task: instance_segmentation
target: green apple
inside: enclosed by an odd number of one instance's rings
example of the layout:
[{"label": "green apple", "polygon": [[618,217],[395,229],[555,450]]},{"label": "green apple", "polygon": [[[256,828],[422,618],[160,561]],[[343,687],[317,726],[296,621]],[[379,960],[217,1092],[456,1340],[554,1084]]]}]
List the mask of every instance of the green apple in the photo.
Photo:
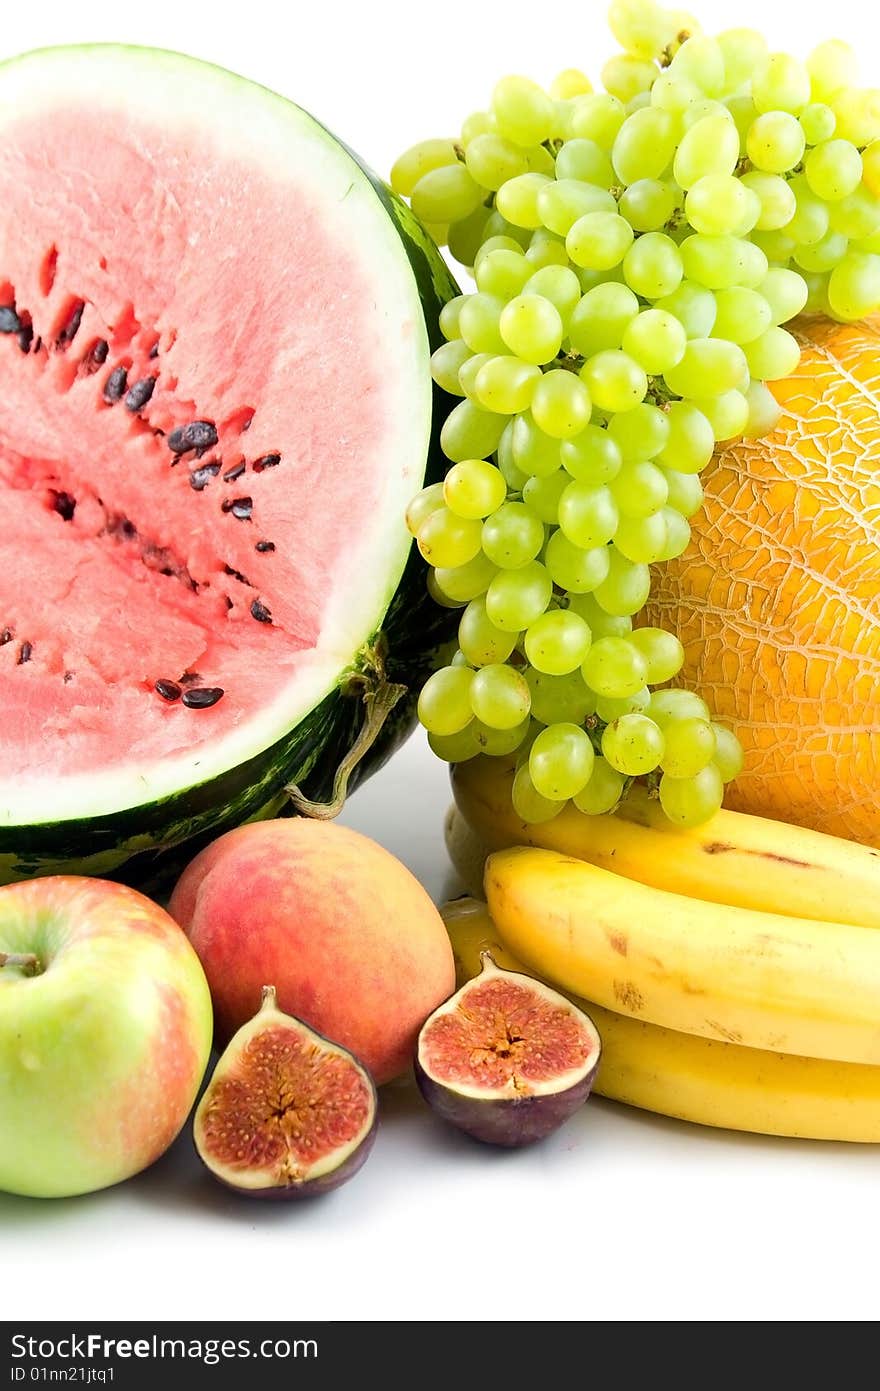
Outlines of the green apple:
[{"label": "green apple", "polygon": [[212,1004],[203,970],[185,935],[164,910],[133,890],[105,881],[61,875],[0,888],[0,1190],[35,1197],[59,1197],[95,1191],[125,1179],[147,1167],[167,1149],[186,1121],[207,1065],[212,1039]]}]

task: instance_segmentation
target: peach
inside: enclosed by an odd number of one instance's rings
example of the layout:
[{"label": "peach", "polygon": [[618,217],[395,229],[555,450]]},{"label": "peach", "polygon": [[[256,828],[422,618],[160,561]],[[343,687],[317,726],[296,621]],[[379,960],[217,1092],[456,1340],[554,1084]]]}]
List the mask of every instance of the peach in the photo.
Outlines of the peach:
[{"label": "peach", "polygon": [[185,930],[204,966],[213,998],[218,1041],[223,1044],[259,1009],[262,986],[276,987],[279,1008],[351,1051],[382,1084],[411,1066],[418,1032],[427,1017],[456,988],[453,955],[443,920],[423,887],[396,858],[365,836],[330,822],[292,818],[249,824],[227,833],[198,855],[183,874],[171,898],[170,911]]}]

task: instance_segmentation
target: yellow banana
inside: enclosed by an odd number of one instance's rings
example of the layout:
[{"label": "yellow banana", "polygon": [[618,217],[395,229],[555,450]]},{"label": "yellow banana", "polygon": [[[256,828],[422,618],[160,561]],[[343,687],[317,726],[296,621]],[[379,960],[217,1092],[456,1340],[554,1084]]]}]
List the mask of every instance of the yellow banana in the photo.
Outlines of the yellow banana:
[{"label": "yellow banana", "polygon": [[528,966],[556,984],[613,1010],[685,1032],[775,1051],[859,1063],[880,1064],[880,934],[871,928],[785,917],[701,901],[651,888],[555,851],[518,847],[490,855],[485,874],[486,900],[502,939]]},{"label": "yellow banana", "polygon": [[[573,1001],[591,1016],[603,1040],[603,1055],[594,1089],[601,1096],[674,1118],[715,1127],[802,1138],[860,1142],[880,1142],[880,1068],[772,1053],[684,1034],[617,1014],[576,996]],[[517,972],[527,969],[501,942],[484,903],[461,899],[443,910],[455,956],[459,986],[480,972],[480,952],[489,949],[497,965]]]},{"label": "yellow banana", "polygon": [[447,811],[444,826],[446,848],[453,867],[467,890],[474,898],[483,899],[483,880],[485,863],[489,850],[453,804]]},{"label": "yellow banana", "polygon": [[530,844],[572,855],[651,886],[704,900],[790,916],[880,927],[880,851],[799,827],[722,810],[709,823],[691,830],[676,829],[667,821],[658,802],[634,787],[617,814],[589,817],[570,805],[551,822],[525,826],[515,814],[511,801],[512,765],[506,760],[481,757],[453,767],[452,779],[455,801],[469,825],[492,851],[517,844]]}]

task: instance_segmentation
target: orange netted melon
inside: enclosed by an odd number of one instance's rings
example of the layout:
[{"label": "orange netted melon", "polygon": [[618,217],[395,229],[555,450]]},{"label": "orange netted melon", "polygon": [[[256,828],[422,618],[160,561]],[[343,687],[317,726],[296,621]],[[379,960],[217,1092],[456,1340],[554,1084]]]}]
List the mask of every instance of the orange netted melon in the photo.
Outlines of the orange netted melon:
[{"label": "orange netted melon", "polygon": [[746,750],[745,770],[728,791],[727,805],[880,846],[880,321],[848,325],[813,318],[795,326],[803,354],[797,373],[773,388],[784,411],[778,427],[768,438],[724,446],[705,475],[706,507],[693,521],[693,542],[678,560],[658,568],[646,620],[678,632],[687,650],[682,682],[697,686],[720,718],[734,726]]}]

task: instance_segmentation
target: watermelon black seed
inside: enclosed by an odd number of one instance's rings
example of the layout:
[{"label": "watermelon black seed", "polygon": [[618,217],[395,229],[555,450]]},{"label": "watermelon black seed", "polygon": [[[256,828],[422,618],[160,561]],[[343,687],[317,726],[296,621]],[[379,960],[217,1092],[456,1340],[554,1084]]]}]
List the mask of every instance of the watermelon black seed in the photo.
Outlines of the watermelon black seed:
[{"label": "watermelon black seed", "polygon": [[18,333],[17,338],[19,347],[24,354],[29,353],[34,335],[34,331],[31,323],[25,323]]},{"label": "watermelon black seed", "polygon": [[223,569],[227,575],[234,578],[239,582],[248,587],[253,587],[245,575],[241,572],[227,564],[226,564]]},{"label": "watermelon black seed", "polygon": [[255,544],[255,550],[259,553],[267,553],[274,552],[276,548],[275,543],[265,540],[261,540]]},{"label": "watermelon black seed", "polygon": [[178,681],[181,686],[190,686],[197,685],[202,679],[199,673],[187,670],[179,677]]},{"label": "watermelon black seed", "polygon": [[272,618],[271,611],[258,598],[252,602],[250,611],[253,618],[260,623],[268,624],[272,624]]},{"label": "watermelon black seed", "polygon": [[259,473],[268,468],[276,466],[281,462],[281,455],[278,453],[271,453],[260,457],[252,465],[254,472]]},{"label": "watermelon black seed", "polygon": [[14,633],[8,628],[4,628],[0,634],[0,646],[10,643],[13,639]]},{"label": "watermelon black seed", "polygon": [[17,333],[21,328],[21,321],[13,306],[5,305],[7,306],[0,306],[0,333],[5,334]]},{"label": "watermelon black seed", "polygon": [[98,339],[91,347],[83,360],[86,371],[91,374],[106,362],[109,352],[109,343],[103,339]]},{"label": "watermelon black seed", "polygon": [[129,390],[125,398],[126,408],[134,414],[139,411],[151,400],[157,379],[154,375],[137,380]]},{"label": "watermelon black seed", "polygon": [[253,501],[251,497],[247,496],[224,501],[221,508],[225,512],[231,512],[234,517],[239,520],[250,520],[253,508]]},{"label": "watermelon black seed", "polygon": [[159,354],[159,345],[158,340],[151,348],[148,355],[149,359],[156,359]]},{"label": "watermelon black seed", "polygon": [[211,462],[191,472],[190,477],[190,483],[193,489],[197,491],[202,491],[208,484],[211,478],[215,477],[220,471],[220,466],[219,462]]},{"label": "watermelon black seed", "polygon": [[175,702],[181,698],[181,687],[177,683],[167,680],[161,679],[156,681],[155,686],[156,691],[162,699],[168,702]]},{"label": "watermelon black seed", "polygon": [[244,474],[246,470],[246,466],[243,461],[226,472],[223,476],[224,481],[229,482],[234,482]]},{"label": "watermelon black seed", "polygon": [[62,350],[67,348],[74,340],[79,330],[85,306],[84,301],[78,299],[72,306],[69,315],[56,340],[56,346]]},{"label": "watermelon black seed", "polygon": [[76,499],[66,492],[54,492],[53,509],[61,516],[64,521],[69,521],[73,518],[76,506]]},{"label": "watermelon black seed", "polygon": [[33,647],[30,642],[26,641],[22,643],[17,661],[18,666],[24,664],[30,661],[32,655]]},{"label": "watermelon black seed", "polygon": [[109,374],[103,390],[103,399],[108,404],[114,404],[120,400],[125,392],[127,384],[127,369],[123,366],[118,366]]},{"label": "watermelon black seed", "polygon": [[223,688],[198,687],[185,690],[182,697],[183,704],[188,708],[195,709],[208,708],[216,704],[224,695]]},{"label": "watermelon black seed", "polygon": [[212,422],[201,420],[196,420],[173,430],[167,439],[168,447],[176,454],[183,453],[191,449],[205,449],[210,448],[217,444],[218,438],[217,430]]},{"label": "watermelon black seed", "polygon": [[64,684],[68,684],[74,679],[75,673],[69,670],[64,672],[63,676],[63,680]]}]

